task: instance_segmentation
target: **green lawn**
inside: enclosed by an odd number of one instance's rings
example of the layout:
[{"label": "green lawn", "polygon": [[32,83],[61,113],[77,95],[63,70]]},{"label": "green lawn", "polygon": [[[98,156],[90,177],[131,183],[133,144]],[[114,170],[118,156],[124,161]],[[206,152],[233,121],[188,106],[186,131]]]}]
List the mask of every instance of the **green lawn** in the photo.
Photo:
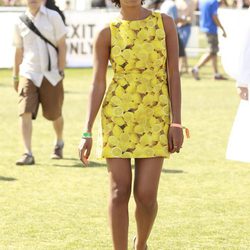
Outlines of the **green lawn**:
[{"label": "green lawn", "polygon": [[[66,71],[64,116],[65,120],[65,159],[58,161],[50,160],[54,137],[51,124],[42,118],[41,113],[34,123],[33,138],[33,149],[37,164],[31,167],[18,167],[14,164],[22,152],[21,138],[18,126],[17,111],[17,96],[11,85],[11,71],[7,70],[0,71],[0,186],[0,250],[108,250],[112,250],[107,218],[108,179],[105,162],[97,161],[93,150],[90,167],[84,169],[78,159],[77,148],[85,115],[92,70],[72,69]],[[191,129],[191,140],[186,140],[181,154],[175,155],[165,162],[159,192],[159,212],[155,226],[148,243],[150,250],[174,250],[193,249],[212,250],[221,249],[225,250],[250,249],[250,164],[225,161],[225,154],[227,141],[239,100],[236,95],[234,81],[216,82],[210,78],[210,68],[205,68],[202,72],[202,81],[198,82],[194,81],[191,76],[184,76],[182,80],[183,92],[183,123]],[[133,218],[134,202],[131,198],[130,207],[131,222],[129,236],[131,242],[135,231],[135,224]]]}]

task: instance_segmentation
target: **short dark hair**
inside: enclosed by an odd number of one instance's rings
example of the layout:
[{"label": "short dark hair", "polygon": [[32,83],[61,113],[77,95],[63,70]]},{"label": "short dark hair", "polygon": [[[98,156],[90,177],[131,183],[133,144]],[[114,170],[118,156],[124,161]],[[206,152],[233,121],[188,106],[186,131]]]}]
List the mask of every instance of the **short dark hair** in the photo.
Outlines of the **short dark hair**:
[{"label": "short dark hair", "polygon": [[[114,6],[116,6],[120,7],[121,5],[120,4],[120,0],[112,0],[110,1],[116,5]],[[141,0],[141,4],[144,4],[145,0]]]}]

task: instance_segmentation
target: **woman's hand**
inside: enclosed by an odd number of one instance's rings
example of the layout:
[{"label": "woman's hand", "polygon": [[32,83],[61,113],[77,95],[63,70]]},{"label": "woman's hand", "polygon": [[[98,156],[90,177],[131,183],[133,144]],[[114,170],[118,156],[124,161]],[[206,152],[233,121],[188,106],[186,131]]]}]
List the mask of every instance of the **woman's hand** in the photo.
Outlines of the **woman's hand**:
[{"label": "woman's hand", "polygon": [[79,155],[80,160],[81,160],[85,167],[86,166],[88,165],[88,159],[90,155],[92,147],[92,138],[82,138],[78,147]]},{"label": "woman's hand", "polygon": [[248,88],[246,87],[238,87],[237,90],[238,95],[239,95],[242,100],[248,100]]},{"label": "woman's hand", "polygon": [[169,127],[168,138],[168,142],[169,152],[171,153],[175,153],[176,151],[178,154],[182,146],[183,142],[183,129],[178,127]]}]

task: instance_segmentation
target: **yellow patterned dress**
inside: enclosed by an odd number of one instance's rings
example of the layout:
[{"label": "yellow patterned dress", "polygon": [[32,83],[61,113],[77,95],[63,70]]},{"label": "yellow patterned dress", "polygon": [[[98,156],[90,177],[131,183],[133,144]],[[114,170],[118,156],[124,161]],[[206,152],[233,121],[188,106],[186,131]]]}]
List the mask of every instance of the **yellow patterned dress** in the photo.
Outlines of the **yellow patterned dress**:
[{"label": "yellow patterned dress", "polygon": [[114,71],[114,75],[109,87],[102,106],[102,129],[103,143],[102,158],[140,158],[163,157],[169,157],[167,136],[169,124],[169,100],[166,70],[166,53],[165,34],[161,14],[153,11],[148,17],[142,20],[138,20],[130,21],[117,19],[110,23],[111,35],[111,49],[110,60]]}]

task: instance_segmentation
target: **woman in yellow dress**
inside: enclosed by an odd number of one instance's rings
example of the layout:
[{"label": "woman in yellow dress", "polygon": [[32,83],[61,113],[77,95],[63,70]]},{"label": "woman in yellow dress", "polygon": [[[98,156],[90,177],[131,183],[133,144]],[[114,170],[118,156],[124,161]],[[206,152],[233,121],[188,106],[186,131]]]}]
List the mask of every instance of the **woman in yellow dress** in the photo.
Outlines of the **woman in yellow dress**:
[{"label": "woman in yellow dress", "polygon": [[[135,159],[134,197],[136,204],[135,214],[137,225],[137,232],[134,244],[135,249],[142,250],[147,249],[147,240],[150,234],[157,212],[157,191],[164,158],[168,158],[170,153],[179,152],[183,142],[183,134],[181,124],[181,97],[180,80],[178,68],[178,46],[176,29],[173,21],[169,16],[148,10],[142,7],[143,1],[139,0],[112,0],[120,9],[120,16],[111,22],[109,26],[101,30],[97,36],[94,46],[94,72],[93,87],[90,97],[90,105],[84,133],[79,148],[80,158],[84,163],[89,156],[92,146],[92,127],[103,100],[102,111],[103,150],[101,155],[106,158],[110,179],[110,191],[109,214],[114,250],[128,250],[128,204],[131,193],[132,179],[131,158]],[[106,94],[106,73],[109,59],[114,70],[114,75]]]}]

